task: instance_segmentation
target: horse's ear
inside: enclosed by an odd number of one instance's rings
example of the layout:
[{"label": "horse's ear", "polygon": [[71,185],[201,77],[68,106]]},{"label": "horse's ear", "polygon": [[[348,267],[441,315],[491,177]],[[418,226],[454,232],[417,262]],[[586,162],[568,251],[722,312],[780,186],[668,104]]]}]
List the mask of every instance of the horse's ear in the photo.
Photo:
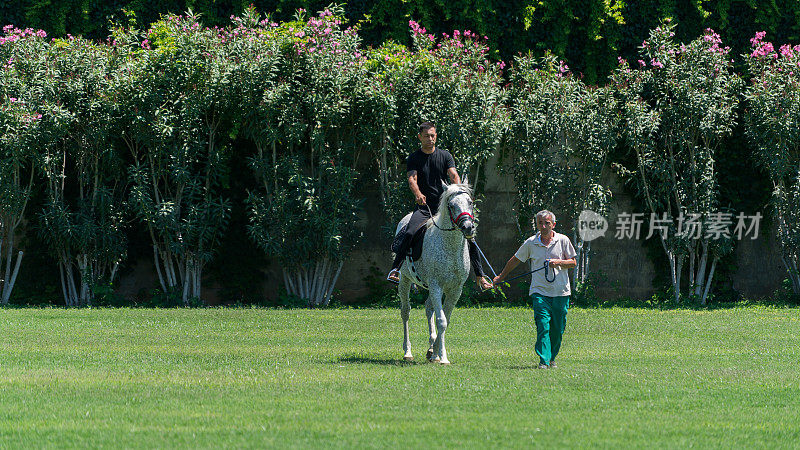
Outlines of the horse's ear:
[{"label": "horse's ear", "polygon": [[449,185],[446,181],[442,180],[442,186],[445,192],[448,189]]},{"label": "horse's ear", "polygon": [[467,174],[465,174],[465,176],[463,180],[462,181],[463,184],[469,185],[469,175]]}]

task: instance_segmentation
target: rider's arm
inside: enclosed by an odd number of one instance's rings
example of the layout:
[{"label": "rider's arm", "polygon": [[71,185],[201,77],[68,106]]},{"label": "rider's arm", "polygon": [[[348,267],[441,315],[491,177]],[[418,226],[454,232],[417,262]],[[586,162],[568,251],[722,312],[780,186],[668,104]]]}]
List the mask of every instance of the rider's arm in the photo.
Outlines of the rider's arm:
[{"label": "rider's arm", "polygon": [[409,186],[415,198],[416,203],[420,205],[426,204],[426,197],[421,192],[417,183],[417,174],[416,170],[408,171],[408,180]]},{"label": "rider's arm", "polygon": [[502,281],[505,277],[517,267],[522,261],[515,257],[517,256],[512,256],[508,261],[502,271],[493,281],[495,284]]},{"label": "rider's arm", "polygon": [[461,182],[460,178],[455,167],[452,167],[447,170],[447,173],[451,182],[452,183],[456,184],[460,184]]}]

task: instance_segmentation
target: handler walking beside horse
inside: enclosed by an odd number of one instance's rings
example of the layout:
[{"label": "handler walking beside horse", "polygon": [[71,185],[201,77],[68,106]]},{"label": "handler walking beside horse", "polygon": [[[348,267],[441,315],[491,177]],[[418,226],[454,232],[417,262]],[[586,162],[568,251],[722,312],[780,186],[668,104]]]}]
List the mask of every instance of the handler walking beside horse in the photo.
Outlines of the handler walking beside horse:
[{"label": "handler walking beside horse", "polygon": [[[556,368],[555,358],[559,352],[566,323],[566,317],[571,293],[568,273],[567,269],[576,267],[576,252],[568,237],[554,231],[556,219],[553,213],[547,210],[542,210],[535,215],[534,224],[539,233],[528,238],[508,261],[502,271],[493,281],[495,285],[505,279],[510,272],[522,262],[531,260],[532,277],[529,292],[533,302],[534,314],[537,330],[535,350],[539,358],[539,369]],[[554,275],[547,276],[551,269]]]},{"label": "handler walking beside horse", "polygon": [[[399,283],[400,279],[399,269],[411,244],[414,235],[437,211],[440,199],[444,189],[442,184],[449,177],[451,184],[460,184],[461,180],[456,170],[454,160],[450,153],[435,146],[437,137],[435,125],[431,122],[423,122],[419,127],[418,138],[421,144],[421,149],[411,154],[407,160],[407,170],[409,187],[414,195],[417,206],[410,218],[405,235],[401,238],[402,240],[387,278],[390,282]],[[476,245],[471,238],[468,242],[469,248],[470,263],[475,272],[478,289],[484,290],[493,287],[485,276]]]}]

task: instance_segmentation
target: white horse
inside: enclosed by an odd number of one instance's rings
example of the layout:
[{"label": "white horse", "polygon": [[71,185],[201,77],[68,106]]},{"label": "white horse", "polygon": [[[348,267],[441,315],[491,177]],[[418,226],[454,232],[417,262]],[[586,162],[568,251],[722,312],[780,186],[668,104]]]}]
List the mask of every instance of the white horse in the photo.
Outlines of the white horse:
[{"label": "white horse", "polygon": [[[467,240],[473,238],[475,230],[473,211],[472,191],[468,183],[447,185],[443,183],[445,188],[441,197],[437,213],[428,221],[420,258],[413,263],[417,276],[428,287],[429,295],[426,304],[429,332],[429,348],[427,356],[429,360],[446,365],[450,365],[445,348],[445,332],[449,322],[451,313],[460,296],[470,268],[470,261]],[[409,292],[413,282],[412,267],[406,260],[401,268],[400,284],[398,290],[401,302],[401,314],[404,330],[404,360],[409,361],[413,360],[409,337]],[[400,221],[395,236],[410,219],[410,213]]]}]

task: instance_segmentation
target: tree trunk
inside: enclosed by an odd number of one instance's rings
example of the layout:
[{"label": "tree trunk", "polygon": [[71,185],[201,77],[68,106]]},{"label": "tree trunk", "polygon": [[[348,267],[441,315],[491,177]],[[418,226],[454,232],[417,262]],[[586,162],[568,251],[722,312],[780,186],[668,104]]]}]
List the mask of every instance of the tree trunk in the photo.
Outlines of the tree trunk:
[{"label": "tree trunk", "polygon": [[696,245],[690,244],[688,257],[689,261],[689,292],[691,293],[694,289],[696,285],[696,274],[695,270],[696,266]]},{"label": "tree trunk", "polygon": [[336,281],[337,281],[343,266],[343,261],[339,263],[337,270],[329,286],[325,299],[323,303],[326,307],[328,305],[334,289]]},{"label": "tree trunk", "polygon": [[188,266],[189,262],[187,258],[186,264],[186,268],[184,272],[183,282],[182,299],[183,304],[188,307],[189,305],[188,299],[189,293],[190,282],[189,278],[190,270]]},{"label": "tree trunk", "polygon": [[683,262],[683,258],[679,256],[674,257],[677,259],[675,266],[676,267],[674,288],[675,290],[675,298],[676,304],[680,304],[680,298],[681,294],[680,289],[682,269]]},{"label": "tree trunk", "polygon": [[793,294],[800,294],[800,274],[798,271],[798,265],[795,258],[789,255],[783,255],[782,253],[781,257],[784,264],[788,272],[792,284]]},{"label": "tree trunk", "polygon": [[159,260],[159,254],[157,245],[154,244],[153,247],[154,257],[154,261],[160,284],[162,288],[162,291],[167,292],[167,286],[163,277],[161,268],[161,264]]},{"label": "tree trunk", "polygon": [[705,282],[705,275],[708,257],[708,244],[706,240],[703,240],[701,244],[702,244],[702,253],[697,273],[695,277],[696,283],[695,289],[693,294],[699,298],[701,295]]},{"label": "tree trunk", "polygon": [[314,262],[314,269],[298,267],[293,270],[283,269],[285,286],[288,293],[302,299],[306,300],[309,306],[324,306],[328,305],[336,283],[343,267],[343,262],[339,263],[334,273],[334,263],[326,257],[321,260]]},{"label": "tree trunk", "polygon": [[12,270],[11,278],[3,281],[2,292],[2,297],[0,298],[0,302],[4,305],[8,304],[19,270],[24,253],[23,251],[19,251],[15,262],[13,272]]},{"label": "tree trunk", "polygon": [[711,285],[713,278],[714,273],[718,258],[714,257],[712,263],[706,284],[701,300],[701,305],[705,306],[707,302],[707,297],[710,290]]}]

